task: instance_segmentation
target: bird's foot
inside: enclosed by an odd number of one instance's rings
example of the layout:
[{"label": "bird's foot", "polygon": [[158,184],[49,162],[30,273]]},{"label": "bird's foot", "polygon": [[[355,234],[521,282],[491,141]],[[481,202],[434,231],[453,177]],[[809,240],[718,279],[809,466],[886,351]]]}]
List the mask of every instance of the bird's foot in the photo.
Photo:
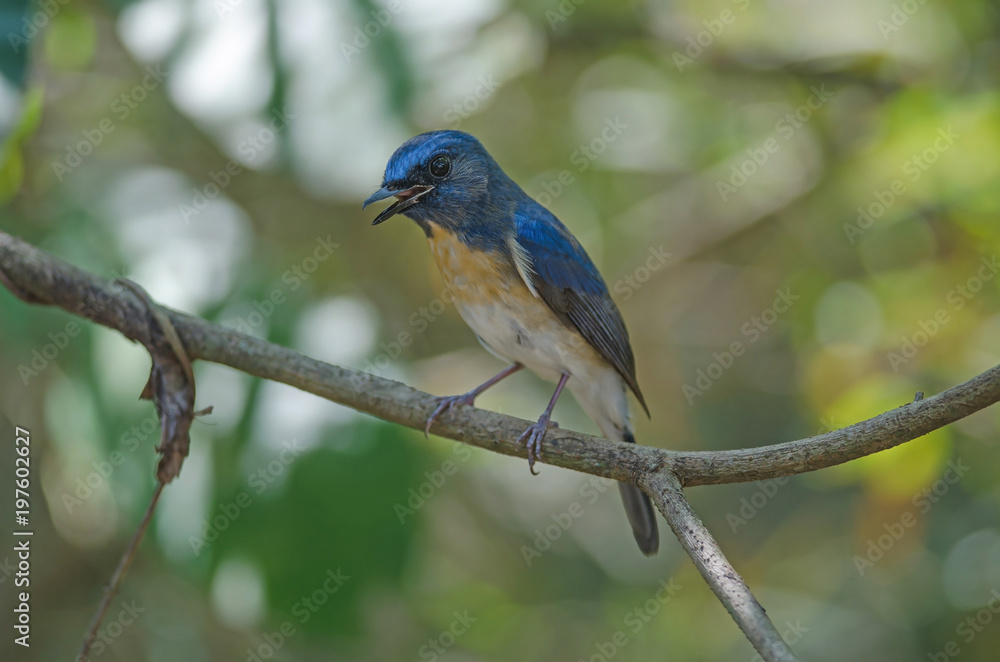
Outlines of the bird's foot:
[{"label": "bird's foot", "polygon": [[460,395],[436,397],[434,400],[437,405],[435,409],[427,420],[425,427],[425,437],[429,436],[430,429],[434,421],[441,413],[458,405],[463,405],[474,406],[475,396],[472,392]]},{"label": "bird's foot", "polygon": [[536,423],[528,427],[519,437],[517,443],[524,441],[528,452],[529,471],[534,475],[539,475],[533,468],[536,459],[540,456],[541,444],[545,434],[549,427],[558,427],[558,423],[554,422],[550,420],[550,415],[546,412],[539,419]]}]

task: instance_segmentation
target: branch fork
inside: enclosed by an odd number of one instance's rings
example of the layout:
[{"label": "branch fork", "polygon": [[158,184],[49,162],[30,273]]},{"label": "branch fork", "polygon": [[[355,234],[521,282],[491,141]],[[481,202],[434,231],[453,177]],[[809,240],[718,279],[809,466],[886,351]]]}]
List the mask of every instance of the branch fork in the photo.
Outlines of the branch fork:
[{"label": "branch fork", "polygon": [[[133,556],[164,486],[178,474],[188,449],[190,424],[199,413],[193,410],[195,390],[191,361],[204,360],[226,365],[259,378],[280,382],[394,423],[421,431],[438,404],[434,397],[394,381],[318,361],[298,352],[156,305],[142,289],[128,281],[109,282],[74,267],[0,231],[0,283],[26,302],[57,306],[108,327],[146,346],[154,363],[143,396],[153,400],[161,421],[160,459],[153,501],[108,587],[82,653],[84,659],[92,637]],[[549,430],[539,462],[635,484],[650,496],[710,587],[766,662],[793,662],[797,660],[747,586],[693,510],[682,489],[688,486],[748,482],[797,474],[834,466],[911,441],[1000,401],[1000,365],[961,384],[925,399],[921,392],[910,403],[854,425],[794,441],[737,450],[682,452],[621,443],[558,428]],[[525,458],[528,450],[516,440],[530,422],[467,406],[441,411],[433,426],[438,435],[502,454]]]}]

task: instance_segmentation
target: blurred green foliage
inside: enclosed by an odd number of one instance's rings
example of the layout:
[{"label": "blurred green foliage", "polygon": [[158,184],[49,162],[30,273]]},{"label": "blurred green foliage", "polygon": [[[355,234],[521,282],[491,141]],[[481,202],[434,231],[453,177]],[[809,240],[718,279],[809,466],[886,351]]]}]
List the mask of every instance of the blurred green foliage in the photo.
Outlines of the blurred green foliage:
[{"label": "blurred green foliage", "polygon": [[[418,131],[457,127],[477,135],[512,177],[569,225],[599,265],[628,322],[652,419],[636,418],[640,442],[676,449],[724,449],[778,442],[838,428],[954,385],[996,364],[1000,355],[1000,223],[1000,13],[991,2],[758,3],[753,0],[418,3],[145,0],[0,4],[0,29],[10,47],[0,55],[0,227],[103,277],[133,277],[163,303],[332,362],[377,372],[438,394],[463,392],[499,369],[447,303],[419,229],[401,218],[373,229],[360,206],[395,146]],[[127,626],[112,608],[99,659],[110,660],[752,660],[753,651],[667,533],[654,560],[636,551],[613,485],[549,467],[531,479],[523,463],[380,423],[286,387],[260,383],[218,366],[197,365],[198,402],[216,411],[194,425],[192,455],[165,497],[121,597],[145,610]],[[692,490],[694,505],[803,660],[995,660],[1000,624],[987,607],[1000,590],[1000,415],[994,408],[899,448],[826,471],[780,481]],[[4,291],[0,295],[0,433],[9,440],[16,424],[32,431],[35,644],[27,654],[0,643],[1,659],[57,660],[73,656],[99,595],[151,494],[157,432],[150,404],[136,400],[149,368],[144,352],[117,335],[57,311],[27,306]],[[520,374],[483,397],[479,405],[534,420],[552,387]],[[569,396],[555,410],[562,427],[595,431]],[[3,610],[11,615],[11,575],[0,571]],[[13,467],[12,444],[3,443],[0,467]],[[10,522],[10,500],[0,500],[0,518]]]}]

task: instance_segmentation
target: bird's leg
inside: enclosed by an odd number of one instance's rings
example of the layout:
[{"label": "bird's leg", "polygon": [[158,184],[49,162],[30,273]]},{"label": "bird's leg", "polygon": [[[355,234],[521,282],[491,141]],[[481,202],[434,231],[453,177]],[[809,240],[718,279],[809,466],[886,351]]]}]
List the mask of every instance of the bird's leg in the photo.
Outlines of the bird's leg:
[{"label": "bird's leg", "polygon": [[525,430],[518,439],[518,444],[524,439],[528,452],[529,470],[533,475],[537,475],[533,468],[534,463],[540,452],[541,442],[549,425],[552,411],[565,385],[570,377],[570,374],[563,373],[553,395],[547,407],[537,422]]},{"label": "bird's leg", "polygon": [[435,419],[443,412],[457,405],[465,405],[472,406],[476,397],[505,378],[521,369],[523,365],[519,363],[514,363],[495,376],[465,394],[452,396],[441,396],[434,399],[437,406],[428,419],[425,428],[425,436],[429,435],[430,428]]}]

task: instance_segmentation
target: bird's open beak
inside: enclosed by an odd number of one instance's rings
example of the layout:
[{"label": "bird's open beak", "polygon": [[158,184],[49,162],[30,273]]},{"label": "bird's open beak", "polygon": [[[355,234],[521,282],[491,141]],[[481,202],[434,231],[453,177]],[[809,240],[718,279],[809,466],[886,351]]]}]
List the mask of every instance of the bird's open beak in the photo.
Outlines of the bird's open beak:
[{"label": "bird's open beak", "polygon": [[363,210],[370,204],[395,196],[397,200],[385,209],[373,220],[372,225],[376,225],[416,204],[422,196],[433,190],[434,186],[422,185],[416,185],[407,189],[391,189],[387,187],[382,187],[363,202]]}]

